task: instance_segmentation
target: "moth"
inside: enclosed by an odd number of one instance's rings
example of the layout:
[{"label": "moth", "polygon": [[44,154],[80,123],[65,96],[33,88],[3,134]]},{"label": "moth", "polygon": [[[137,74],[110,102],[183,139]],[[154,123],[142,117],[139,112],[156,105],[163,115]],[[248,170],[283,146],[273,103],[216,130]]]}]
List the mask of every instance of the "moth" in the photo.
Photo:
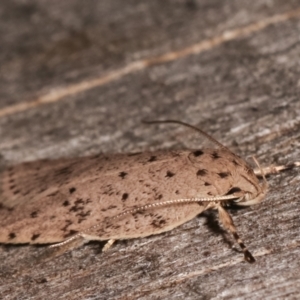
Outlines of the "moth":
[{"label": "moth", "polygon": [[105,154],[87,157],[28,162],[6,168],[0,175],[0,243],[21,244],[55,244],[52,246],[62,246],[75,241],[80,245],[91,240],[108,241],[104,247],[106,251],[115,240],[144,237],[168,231],[192,219],[204,211],[210,209],[217,210],[221,222],[226,230],[230,232],[243,251],[245,259],[250,263],[256,261],[239,236],[232,219],[226,208],[231,205],[240,206],[247,206],[259,203],[264,199],[268,187],[262,168],[259,172],[263,179],[261,183],[250,165],[213,138],[201,130],[193,126],[179,121],[168,120],[148,122],[150,123],[176,123],[193,128],[206,137],[216,145],[216,149],[176,150],[166,150],[151,152],[109,155]]}]

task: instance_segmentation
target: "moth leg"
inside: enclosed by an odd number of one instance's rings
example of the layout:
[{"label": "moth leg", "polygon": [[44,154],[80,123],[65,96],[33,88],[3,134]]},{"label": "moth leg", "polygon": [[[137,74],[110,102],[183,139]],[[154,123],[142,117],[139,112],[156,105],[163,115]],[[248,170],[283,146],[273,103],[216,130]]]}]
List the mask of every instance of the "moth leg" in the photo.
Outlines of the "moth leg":
[{"label": "moth leg", "polygon": [[112,239],[108,240],[108,241],[104,246],[102,250],[102,252],[104,252],[108,250],[114,243],[114,242],[117,240]]},{"label": "moth leg", "polygon": [[236,241],[240,246],[244,254],[245,260],[250,263],[256,262],[255,261],[255,260],[251,253],[249,252],[247,248],[244,244],[242,240],[239,236],[237,232],[236,228],[233,222],[233,220],[229,213],[219,204],[217,208],[218,208],[219,217],[224,228],[231,233]]}]

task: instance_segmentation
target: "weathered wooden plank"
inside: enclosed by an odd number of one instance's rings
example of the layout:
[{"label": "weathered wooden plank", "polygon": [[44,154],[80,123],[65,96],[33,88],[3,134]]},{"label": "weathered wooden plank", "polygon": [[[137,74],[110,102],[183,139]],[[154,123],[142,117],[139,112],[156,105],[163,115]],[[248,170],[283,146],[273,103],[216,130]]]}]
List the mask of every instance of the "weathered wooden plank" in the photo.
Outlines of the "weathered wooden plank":
[{"label": "weathered wooden plank", "polygon": [[[254,154],[263,166],[292,162],[300,158],[299,43],[297,1],[261,1],[253,3],[246,1],[125,1],[52,1],[10,2],[1,1],[2,50],[0,54],[1,76],[0,124],[1,140],[0,149],[2,166],[42,158],[68,157],[105,152],[123,152],[167,148],[197,147],[206,144],[188,129],[171,126],[147,127],[139,123],[141,119],[179,119],[198,125],[244,157]],[[106,253],[101,253],[101,244],[92,243],[50,261],[34,266],[15,278],[10,276],[8,272],[30,258],[46,251],[45,247],[1,246],[1,298],[8,299],[32,298],[97,299],[230,299],[295,298],[299,293],[299,222],[299,170],[294,169],[269,178],[270,192],[263,203],[254,207],[232,212],[240,233],[258,260],[253,266],[245,263],[237,247],[231,249],[231,238],[220,229],[213,213],[205,214],[170,232],[148,238],[119,242]],[[180,57],[180,49],[189,49],[205,40],[209,48],[192,55],[186,52]],[[240,33],[227,42],[224,33],[229,30]],[[244,35],[240,28],[258,28]],[[43,99],[52,99],[52,103],[43,104]],[[57,94],[48,96],[52,88]],[[114,73],[118,78],[106,77]],[[81,84],[96,84],[86,87]]]}]

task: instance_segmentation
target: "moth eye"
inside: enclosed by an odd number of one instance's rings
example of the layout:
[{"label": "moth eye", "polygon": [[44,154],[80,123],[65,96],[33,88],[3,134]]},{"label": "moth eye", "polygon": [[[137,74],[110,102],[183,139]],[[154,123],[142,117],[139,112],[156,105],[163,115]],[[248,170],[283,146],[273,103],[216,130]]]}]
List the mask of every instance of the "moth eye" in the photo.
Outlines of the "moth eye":
[{"label": "moth eye", "polygon": [[230,195],[238,192],[241,192],[241,189],[238,187],[234,187],[232,188],[228,191],[226,195]]}]

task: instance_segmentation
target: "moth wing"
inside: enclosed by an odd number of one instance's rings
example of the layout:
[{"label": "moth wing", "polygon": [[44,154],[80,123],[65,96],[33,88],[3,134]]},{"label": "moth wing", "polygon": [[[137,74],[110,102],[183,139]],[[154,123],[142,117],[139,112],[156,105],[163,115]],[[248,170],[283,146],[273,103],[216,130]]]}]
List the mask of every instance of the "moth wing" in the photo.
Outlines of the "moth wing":
[{"label": "moth wing", "polygon": [[[225,194],[232,185],[230,177],[226,179],[226,184],[214,185],[210,181],[210,177],[215,176],[215,172],[203,172],[202,165],[199,173],[199,166],[189,159],[191,152],[187,151],[164,151],[152,153],[131,154],[108,156],[104,155],[64,160],[34,162],[22,164],[8,169],[1,174],[0,201],[0,243],[49,243],[60,242],[79,232],[85,232],[104,240],[114,238],[123,239],[150,235],[169,230],[191,219],[204,210],[207,206],[194,203],[156,207],[132,214],[127,214],[125,218],[115,220],[114,217],[128,210],[150,204],[183,198],[205,197]],[[214,166],[218,168],[220,161]]]},{"label": "moth wing", "polygon": [[[46,160],[24,163],[10,167],[3,171],[0,175],[0,242],[5,243],[50,243],[61,241],[77,230],[68,228],[74,223],[74,214],[80,214],[87,217],[88,213],[80,208],[84,206],[80,199],[80,195],[73,195],[78,183],[84,180],[88,183],[91,178],[99,177],[107,171],[111,157],[103,155],[99,155],[91,157],[86,157],[70,159]],[[120,156],[116,154],[115,159],[123,160]],[[77,216],[76,221],[84,219],[83,217]],[[77,227],[82,230],[82,225]]]},{"label": "moth wing", "polygon": [[102,155],[97,156],[66,159],[48,160],[43,160],[24,163],[10,167],[3,171],[0,176],[0,202],[1,204],[11,208],[23,202],[34,201],[46,194],[50,191],[54,192],[62,186],[85,177],[91,176],[97,176],[101,170],[106,168],[112,157]]},{"label": "moth wing", "polygon": [[[149,178],[149,163],[155,163],[156,167],[172,164],[173,156],[165,152],[150,153],[108,156],[104,155],[71,159],[63,159],[51,161],[46,160],[26,163],[11,167],[4,171],[0,176],[0,243],[48,243],[59,242],[78,232],[88,228],[97,223],[101,223],[106,218],[119,214],[129,206],[144,205],[150,199],[159,201],[161,196],[164,192],[163,188],[152,188],[151,192],[148,188],[158,184],[159,179],[150,182],[149,186],[146,182]],[[140,197],[144,190],[148,197]],[[129,198],[129,191],[133,191]],[[177,152],[174,157],[179,157]]]}]

